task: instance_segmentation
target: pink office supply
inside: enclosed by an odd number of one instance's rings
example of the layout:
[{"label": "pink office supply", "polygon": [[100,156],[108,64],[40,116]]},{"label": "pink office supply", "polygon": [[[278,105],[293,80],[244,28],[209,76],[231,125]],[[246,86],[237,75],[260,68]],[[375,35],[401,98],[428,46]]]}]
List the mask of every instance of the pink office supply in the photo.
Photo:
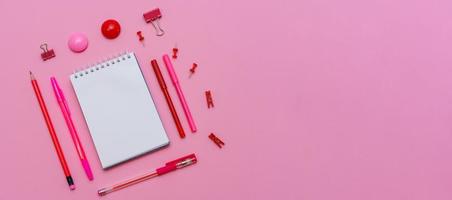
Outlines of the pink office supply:
[{"label": "pink office supply", "polygon": [[79,138],[71,117],[70,111],[66,100],[63,93],[58,84],[55,78],[56,77],[51,77],[51,82],[55,95],[64,117],[70,133],[76,149],[79,157],[81,161],[82,165],[89,180],[93,180],[93,176],[89,163],[87,159]]},{"label": "pink office supply", "polygon": [[197,129],[195,123],[188,106],[181,88],[176,74],[174,70],[173,66],[169,57],[167,54],[164,54],[163,56],[163,60],[165,64],[172,81],[173,84],[177,92],[178,96],[183,108],[185,114],[189,124],[190,128],[193,133],[196,132]]},{"label": "pink office supply", "polygon": [[146,22],[147,23],[151,23],[154,27],[157,33],[156,34],[157,36],[161,36],[164,35],[164,32],[162,28],[160,27],[159,20],[162,16],[161,12],[160,12],[159,8],[157,8],[143,14],[144,19]]},{"label": "pink office supply", "polygon": [[155,8],[157,9],[154,9],[143,14],[143,16],[146,22],[148,23],[156,20],[162,17],[161,13],[159,9],[160,8]]},{"label": "pink office supply", "polygon": [[55,53],[53,49],[51,49],[49,50],[46,43],[45,43],[40,46],[40,47],[43,51],[43,53],[41,53],[41,58],[45,61],[54,57],[55,57]]},{"label": "pink office supply", "polygon": [[68,46],[70,49],[72,51],[76,53],[80,53],[84,51],[85,51],[88,46],[88,39],[85,34],[79,33],[74,33],[70,35],[68,42]]}]

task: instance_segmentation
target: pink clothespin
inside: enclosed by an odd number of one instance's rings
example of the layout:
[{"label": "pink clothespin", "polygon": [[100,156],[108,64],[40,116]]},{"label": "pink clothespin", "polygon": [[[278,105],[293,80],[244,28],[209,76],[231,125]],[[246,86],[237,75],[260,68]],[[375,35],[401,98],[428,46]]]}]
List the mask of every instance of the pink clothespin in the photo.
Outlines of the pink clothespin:
[{"label": "pink clothespin", "polygon": [[214,107],[214,105],[211,92],[210,90],[206,91],[205,90],[206,99],[208,108]]},{"label": "pink clothespin", "polygon": [[219,148],[221,148],[226,144],[222,141],[212,133],[208,136]]},{"label": "pink clothespin", "polygon": [[176,45],[172,50],[173,52],[172,58],[174,59],[178,59],[177,58],[178,49]]}]

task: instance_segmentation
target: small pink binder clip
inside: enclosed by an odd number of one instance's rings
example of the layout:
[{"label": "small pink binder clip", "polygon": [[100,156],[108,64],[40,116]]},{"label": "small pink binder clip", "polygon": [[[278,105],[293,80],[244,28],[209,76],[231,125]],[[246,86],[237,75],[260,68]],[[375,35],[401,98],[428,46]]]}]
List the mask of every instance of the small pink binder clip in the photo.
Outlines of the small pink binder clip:
[{"label": "small pink binder clip", "polygon": [[146,23],[152,23],[157,33],[156,34],[157,36],[161,36],[164,35],[164,31],[163,30],[160,26],[159,21],[162,16],[160,11],[159,8],[157,8],[143,14],[144,20],[145,18]]},{"label": "small pink binder clip", "polygon": [[48,50],[47,44],[45,42],[43,45],[42,43],[40,47],[43,51],[43,53],[41,53],[41,59],[42,57],[43,61],[45,61],[54,57],[55,57],[55,54],[53,49]]}]

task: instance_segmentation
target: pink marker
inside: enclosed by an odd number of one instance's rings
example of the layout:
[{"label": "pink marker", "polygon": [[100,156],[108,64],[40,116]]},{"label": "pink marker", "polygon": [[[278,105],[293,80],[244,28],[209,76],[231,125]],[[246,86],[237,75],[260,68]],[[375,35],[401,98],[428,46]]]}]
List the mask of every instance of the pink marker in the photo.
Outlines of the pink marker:
[{"label": "pink marker", "polygon": [[89,180],[93,180],[93,175],[90,166],[83,149],[71,117],[70,111],[66,100],[63,93],[54,77],[51,77],[51,83],[57,100],[59,104],[67,125],[69,130],[76,149],[79,157],[81,161],[82,165]]},{"label": "pink marker", "polygon": [[183,108],[184,112],[189,123],[190,128],[192,132],[196,132],[197,129],[194,121],[186,101],[181,88],[176,74],[174,70],[173,66],[169,57],[167,54],[164,54],[163,56],[163,60],[165,64],[172,81],[173,84],[177,92],[178,96]]}]

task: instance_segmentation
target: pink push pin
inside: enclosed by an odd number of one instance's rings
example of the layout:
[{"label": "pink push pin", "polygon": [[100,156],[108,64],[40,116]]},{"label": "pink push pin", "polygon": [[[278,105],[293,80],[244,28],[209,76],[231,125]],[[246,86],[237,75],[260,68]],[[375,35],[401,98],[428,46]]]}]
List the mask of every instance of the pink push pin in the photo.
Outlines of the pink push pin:
[{"label": "pink push pin", "polygon": [[79,53],[83,52],[88,46],[88,39],[84,34],[80,33],[74,33],[69,37],[68,44],[69,48],[74,52]]}]

